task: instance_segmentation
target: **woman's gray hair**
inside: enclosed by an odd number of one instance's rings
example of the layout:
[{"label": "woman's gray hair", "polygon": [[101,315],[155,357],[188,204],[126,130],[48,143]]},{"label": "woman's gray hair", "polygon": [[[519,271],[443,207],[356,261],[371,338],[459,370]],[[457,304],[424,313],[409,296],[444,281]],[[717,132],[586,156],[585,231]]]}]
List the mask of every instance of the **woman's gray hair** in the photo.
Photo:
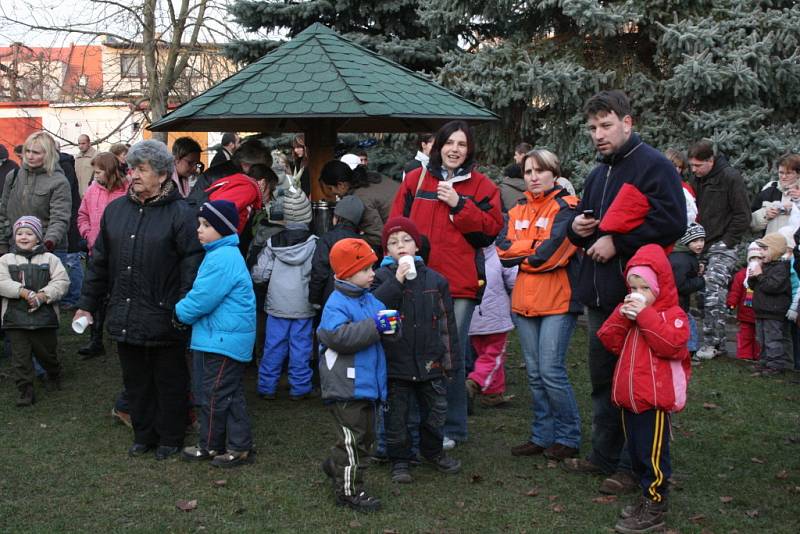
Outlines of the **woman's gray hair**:
[{"label": "woman's gray hair", "polygon": [[134,167],[142,163],[146,163],[150,165],[155,172],[160,175],[165,173],[168,177],[172,175],[174,166],[174,157],[165,144],[159,141],[150,139],[138,142],[131,146],[126,157],[126,162],[130,167]]}]

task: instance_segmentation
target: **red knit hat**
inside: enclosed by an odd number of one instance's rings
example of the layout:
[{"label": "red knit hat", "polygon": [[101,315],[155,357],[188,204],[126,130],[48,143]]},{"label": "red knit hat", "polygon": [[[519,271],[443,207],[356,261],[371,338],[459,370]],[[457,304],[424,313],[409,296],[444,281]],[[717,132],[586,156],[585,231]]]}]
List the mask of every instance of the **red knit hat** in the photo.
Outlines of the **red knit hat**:
[{"label": "red knit hat", "polygon": [[330,264],[334,271],[336,278],[343,280],[351,277],[361,270],[377,262],[377,257],[374,251],[364,240],[356,238],[346,238],[335,243],[331,249],[329,255]]},{"label": "red knit hat", "polygon": [[382,234],[382,246],[385,255],[387,252],[387,244],[389,236],[394,233],[399,231],[403,231],[410,235],[414,240],[418,250],[421,250],[422,244],[421,235],[416,225],[411,219],[404,217],[392,217],[385,223]]}]

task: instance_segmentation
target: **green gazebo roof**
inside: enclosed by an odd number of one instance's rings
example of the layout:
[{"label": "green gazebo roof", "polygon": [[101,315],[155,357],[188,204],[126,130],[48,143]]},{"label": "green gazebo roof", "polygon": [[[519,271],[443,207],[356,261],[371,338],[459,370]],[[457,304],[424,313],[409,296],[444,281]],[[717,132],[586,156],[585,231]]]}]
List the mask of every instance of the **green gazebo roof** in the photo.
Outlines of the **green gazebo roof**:
[{"label": "green gazebo roof", "polygon": [[445,122],[458,118],[472,122],[497,120],[495,114],[434,83],[422,76],[344,38],[324,25],[317,23],[252,64],[166,115],[149,128],[155,131],[307,131],[319,119],[333,119],[337,132],[389,132],[434,131]]}]

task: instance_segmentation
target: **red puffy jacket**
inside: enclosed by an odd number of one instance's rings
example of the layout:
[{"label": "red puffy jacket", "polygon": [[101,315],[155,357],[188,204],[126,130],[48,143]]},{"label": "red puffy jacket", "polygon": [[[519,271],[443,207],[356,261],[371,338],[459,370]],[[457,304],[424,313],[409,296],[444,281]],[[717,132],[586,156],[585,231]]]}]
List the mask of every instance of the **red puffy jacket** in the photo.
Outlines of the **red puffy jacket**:
[{"label": "red puffy jacket", "polygon": [[613,376],[612,400],[616,405],[636,413],[657,409],[672,412],[681,411],[685,405],[687,386],[691,371],[691,365],[687,344],[689,337],[688,317],[678,304],[678,295],[670,265],[662,247],[651,243],[640,248],[627,264],[626,273],[632,266],[647,266],[655,271],[660,289],[659,294],[654,303],[641,311],[634,322],[620,313],[620,303],[596,334],[607,350],[620,356]]},{"label": "red puffy jacket", "polygon": [[390,217],[405,216],[413,220],[421,233],[429,238],[430,250],[428,266],[443,275],[449,283],[452,297],[476,299],[482,286],[478,281],[485,282],[482,248],[493,243],[503,226],[500,195],[497,186],[484,175],[476,171],[451,181],[460,198],[454,209],[437,199],[437,190],[440,179],[427,170],[422,183],[419,182],[423,167],[408,172],[394,199]]},{"label": "red puffy jacket", "polygon": [[744,287],[744,280],[746,275],[747,267],[745,267],[736,272],[731,283],[728,294],[726,303],[728,307],[737,309],[737,320],[741,322],[754,323],[756,322],[755,312],[752,307],[753,291]]}]

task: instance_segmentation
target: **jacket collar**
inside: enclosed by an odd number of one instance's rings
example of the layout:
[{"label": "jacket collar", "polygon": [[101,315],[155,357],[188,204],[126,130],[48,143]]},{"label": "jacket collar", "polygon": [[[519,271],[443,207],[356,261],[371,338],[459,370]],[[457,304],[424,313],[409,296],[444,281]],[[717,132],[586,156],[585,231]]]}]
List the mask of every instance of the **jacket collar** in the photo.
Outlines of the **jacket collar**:
[{"label": "jacket collar", "polygon": [[174,181],[169,178],[163,182],[161,190],[158,194],[153,197],[143,200],[139,198],[133,188],[129,187],[127,191],[128,197],[131,201],[138,205],[157,205],[173,201],[180,197],[180,195],[177,191],[177,187]]},{"label": "jacket collar", "polygon": [[637,133],[633,132],[627,142],[617,151],[608,155],[598,154],[597,161],[609,165],[613,165],[618,163],[626,158],[642,145],[643,142]]},{"label": "jacket collar", "polygon": [[29,260],[35,256],[41,254],[45,254],[46,250],[45,246],[41,243],[39,243],[30,250],[28,251],[24,251],[18,250],[15,244],[11,246],[11,253],[22,256]]},{"label": "jacket collar", "polygon": [[568,193],[560,186],[556,184],[554,187],[547,191],[535,195],[529,191],[525,191],[524,195],[528,203],[537,204],[541,204],[559,196],[562,196]]},{"label": "jacket collar", "polygon": [[362,288],[351,283],[347,281],[334,278],[334,285],[335,289],[339,291],[345,295],[352,298],[357,298],[362,296],[366,293],[369,292],[369,288]]},{"label": "jacket collar", "polygon": [[239,243],[239,239],[237,234],[229,234],[231,235],[224,236],[219,239],[209,243],[203,244],[203,248],[207,251],[211,251],[225,246],[229,246],[238,247]]}]

